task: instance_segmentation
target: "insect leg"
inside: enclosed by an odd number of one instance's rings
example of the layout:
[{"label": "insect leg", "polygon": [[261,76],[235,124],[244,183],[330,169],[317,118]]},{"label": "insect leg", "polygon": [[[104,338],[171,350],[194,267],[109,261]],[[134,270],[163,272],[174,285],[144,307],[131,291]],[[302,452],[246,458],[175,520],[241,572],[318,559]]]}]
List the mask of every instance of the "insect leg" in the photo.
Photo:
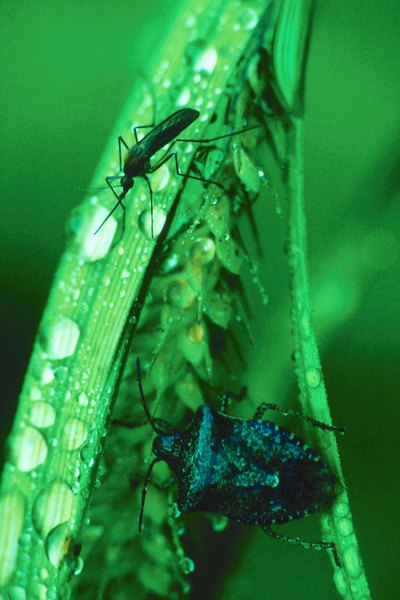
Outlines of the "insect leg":
[{"label": "insect leg", "polygon": [[256,125],[241,129],[237,131],[232,132],[218,136],[210,138],[204,139],[187,139],[179,138],[174,141],[179,142],[191,142],[210,143],[218,140],[237,135],[259,128],[262,125]]},{"label": "insect leg", "polygon": [[122,144],[126,147],[124,148],[129,151],[129,147],[128,145],[122,137],[123,136],[119,136],[118,138],[119,156],[119,173],[122,173],[123,169],[122,156],[121,148],[121,144]]},{"label": "insect leg", "polygon": [[151,220],[151,235],[152,239],[154,237],[153,224],[153,214],[154,210],[153,199],[153,194],[151,186],[150,181],[146,175],[145,174],[141,177],[143,177],[147,183],[149,190],[150,196],[150,200]]},{"label": "insect leg", "polygon": [[270,536],[276,539],[286,542],[298,545],[301,545],[306,548],[323,549],[330,549],[333,553],[334,558],[336,563],[338,567],[342,566],[334,543],[321,541],[317,542],[304,541],[297,537],[293,537],[285,535],[278,534],[272,530],[270,526],[261,526],[264,532]]},{"label": "insect leg", "polygon": [[228,194],[227,190],[217,181],[211,180],[206,179],[185,173],[182,173],[179,169],[179,165],[177,156],[177,152],[172,152],[169,154],[153,167],[150,169],[149,174],[157,170],[165,163],[172,158],[175,160],[176,172],[177,175],[185,178],[200,181],[204,183],[211,184],[215,185],[221,189],[227,194]]},{"label": "insect leg", "polygon": [[313,418],[302,414],[301,412],[290,409],[284,408],[272,403],[263,402],[259,405],[254,414],[253,419],[260,420],[263,416],[266,410],[275,410],[281,412],[285,415],[294,416],[300,418],[305,421],[311,423],[313,426],[321,428],[321,429],[331,431],[342,434],[345,433],[345,428],[326,424],[317,420]]},{"label": "insect leg", "polygon": [[247,388],[243,387],[240,393],[226,392],[221,393],[218,398],[220,403],[220,412],[227,415],[227,407],[231,402],[233,400],[240,402],[246,396],[247,392]]},{"label": "insect leg", "polygon": [[167,431],[171,431],[173,429],[171,425],[165,421],[161,419],[154,418],[151,414],[145,400],[143,388],[141,375],[140,360],[138,357],[136,361],[137,373],[137,379],[141,401],[148,421],[151,426],[156,433],[161,434],[165,434],[166,432],[158,427],[157,424],[166,424]]},{"label": "insect leg", "polygon": [[138,140],[137,131],[138,129],[153,128],[154,126],[154,124],[150,124],[152,125],[147,125],[135,126],[133,129],[133,131],[137,145],[140,141],[139,138]]},{"label": "insect leg", "polygon": [[145,500],[146,495],[147,491],[147,487],[149,483],[152,470],[155,464],[161,460],[156,457],[151,463],[146,475],[141,495],[141,501],[138,519],[138,533],[140,534],[142,529],[143,521],[143,516]]},{"label": "insect leg", "polygon": [[95,236],[111,216],[117,208],[119,206],[121,206],[123,210],[123,232],[125,228],[125,207],[122,201],[125,194],[118,195],[110,182],[114,179],[119,179],[119,176],[106,176],[106,182],[110,188],[117,199],[117,202],[112,209],[108,214],[94,233]]}]

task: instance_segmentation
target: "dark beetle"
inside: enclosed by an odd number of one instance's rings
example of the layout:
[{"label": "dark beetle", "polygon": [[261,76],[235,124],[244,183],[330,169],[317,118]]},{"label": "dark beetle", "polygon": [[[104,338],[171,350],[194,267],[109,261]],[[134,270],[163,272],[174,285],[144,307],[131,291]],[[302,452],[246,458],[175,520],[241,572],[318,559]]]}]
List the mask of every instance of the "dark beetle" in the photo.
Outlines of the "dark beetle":
[{"label": "dark beetle", "polygon": [[[267,409],[280,409],[275,404],[262,403],[252,419],[248,420],[229,416],[205,404],[198,408],[190,425],[183,431],[164,431],[158,426],[164,422],[152,417],[145,402],[138,359],[137,366],[139,388],[142,401],[149,423],[157,434],[153,444],[154,458],[148,470],[142,492],[142,499],[138,522],[138,532],[142,529],[144,502],[151,471],[156,463],[165,460],[175,476],[178,488],[177,506],[182,514],[200,511],[206,511],[223,515],[242,523],[259,525],[271,536],[307,547],[334,549],[336,563],[340,565],[334,544],[329,542],[309,542],[272,532],[271,526],[307,516],[330,504],[333,500],[335,479],[324,462],[316,452],[291,432],[269,421],[262,421],[261,417]],[[316,426],[327,430],[343,432],[343,429],[328,425],[290,410],[283,412],[299,416]],[[229,395],[223,394],[223,412]]]}]

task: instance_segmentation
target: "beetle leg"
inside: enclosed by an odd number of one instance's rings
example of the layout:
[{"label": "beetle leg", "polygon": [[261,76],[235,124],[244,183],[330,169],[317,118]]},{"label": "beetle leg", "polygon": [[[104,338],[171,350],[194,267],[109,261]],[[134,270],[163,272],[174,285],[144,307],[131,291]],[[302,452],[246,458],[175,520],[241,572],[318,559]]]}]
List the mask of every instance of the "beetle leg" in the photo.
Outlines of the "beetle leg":
[{"label": "beetle leg", "polygon": [[259,405],[254,414],[253,419],[257,420],[261,420],[266,410],[273,410],[281,412],[286,416],[294,416],[300,418],[305,421],[311,423],[312,425],[321,429],[343,434],[345,432],[345,428],[326,424],[311,417],[302,414],[301,412],[290,409],[284,408],[272,403],[263,402]]},{"label": "beetle leg", "polygon": [[306,548],[323,549],[329,549],[332,551],[336,565],[340,568],[342,566],[337,551],[335,544],[332,542],[326,542],[322,541],[314,542],[301,540],[300,538],[279,534],[273,531],[270,526],[261,526],[264,532],[270,536],[276,539],[297,545],[301,545]]},{"label": "beetle leg", "polygon": [[141,501],[138,519],[138,533],[140,534],[142,529],[143,521],[143,515],[144,509],[145,499],[147,492],[147,487],[149,483],[152,470],[155,464],[161,460],[157,456],[151,463],[147,472],[141,494]]}]

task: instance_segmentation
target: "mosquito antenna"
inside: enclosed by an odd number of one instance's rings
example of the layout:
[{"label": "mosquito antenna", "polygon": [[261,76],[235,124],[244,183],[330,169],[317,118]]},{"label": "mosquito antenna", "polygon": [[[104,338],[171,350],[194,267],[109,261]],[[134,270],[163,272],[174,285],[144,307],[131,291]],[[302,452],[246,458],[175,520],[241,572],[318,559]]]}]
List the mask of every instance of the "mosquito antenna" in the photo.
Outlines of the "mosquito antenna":
[{"label": "mosquito antenna", "polygon": [[[100,187],[88,187],[78,188],[79,191],[97,191],[109,189],[108,188],[107,186],[102,186]],[[115,187],[117,187],[116,185]]]},{"label": "mosquito antenna", "polygon": [[143,388],[142,383],[140,363],[139,356],[136,361],[137,373],[137,378],[140,396],[141,400],[147,419],[149,423],[153,429],[157,434],[164,434],[166,432],[156,426],[155,420],[152,416],[149,410],[145,400]]},{"label": "mosquito antenna", "polygon": [[143,522],[143,517],[145,500],[147,492],[147,488],[152,470],[155,464],[161,460],[157,457],[152,460],[152,461],[147,472],[142,490],[141,495],[141,501],[139,514],[138,519],[138,533],[140,534],[142,530]]},{"label": "mosquito antenna", "polygon": [[93,235],[96,235],[115,211],[118,207],[119,206],[121,206],[125,211],[125,207],[122,202],[123,198],[119,197],[118,201],[114,206],[112,209],[105,218],[100,225],[96,230]]}]

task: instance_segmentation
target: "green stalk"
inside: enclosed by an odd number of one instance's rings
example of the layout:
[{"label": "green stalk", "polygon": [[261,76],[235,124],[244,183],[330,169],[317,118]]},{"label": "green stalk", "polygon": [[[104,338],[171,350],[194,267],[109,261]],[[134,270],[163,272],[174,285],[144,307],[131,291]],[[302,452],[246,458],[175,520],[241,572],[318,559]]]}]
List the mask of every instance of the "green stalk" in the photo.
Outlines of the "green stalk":
[{"label": "green stalk", "polygon": [[[304,190],[302,123],[300,119],[294,119],[289,141],[289,187],[290,209],[289,256],[292,278],[292,323],[295,342],[295,363],[300,392],[300,401],[305,414],[311,415],[318,420],[328,424],[332,423],[316,338],[313,327],[307,259],[306,224],[304,208]],[[341,569],[336,565],[333,556],[334,579],[337,589],[341,596],[347,599],[357,600],[371,598],[354,528],[346,486],[341,466],[336,438],[332,433],[316,429],[308,434],[316,436],[323,456],[337,478],[336,494],[334,502],[330,510],[323,513],[321,521],[323,534],[334,542],[342,564]]]}]

